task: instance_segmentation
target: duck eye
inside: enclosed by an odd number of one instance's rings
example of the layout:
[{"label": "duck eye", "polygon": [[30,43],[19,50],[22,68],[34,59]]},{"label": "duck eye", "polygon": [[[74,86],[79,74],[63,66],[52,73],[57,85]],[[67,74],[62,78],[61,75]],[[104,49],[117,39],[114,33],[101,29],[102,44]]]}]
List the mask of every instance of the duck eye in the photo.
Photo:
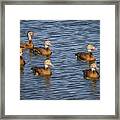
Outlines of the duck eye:
[{"label": "duck eye", "polygon": [[48,59],[47,61],[46,59],[46,63],[49,63]]}]

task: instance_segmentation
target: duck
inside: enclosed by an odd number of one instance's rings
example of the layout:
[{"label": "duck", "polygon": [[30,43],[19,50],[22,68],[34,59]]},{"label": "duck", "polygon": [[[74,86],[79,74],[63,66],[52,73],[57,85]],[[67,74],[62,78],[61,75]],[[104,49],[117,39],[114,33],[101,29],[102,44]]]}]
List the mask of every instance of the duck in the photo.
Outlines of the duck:
[{"label": "duck", "polygon": [[23,50],[24,49],[20,48],[20,66],[24,66],[25,64],[25,59],[24,61],[22,54],[23,56]]},{"label": "duck", "polygon": [[51,72],[50,66],[53,66],[53,64],[52,64],[50,59],[46,59],[44,62],[44,67],[36,67],[32,68],[33,72],[36,76],[51,76],[52,74],[52,70]]},{"label": "duck", "polygon": [[27,32],[28,38],[28,42],[26,43],[22,43],[20,44],[20,48],[27,49],[33,49],[34,45],[32,41],[32,36],[35,34],[31,31],[29,31]]},{"label": "duck", "polygon": [[45,45],[44,48],[40,47],[42,48],[34,47],[33,52],[37,53],[38,54],[46,57],[50,57],[52,53],[51,49],[48,47],[51,46],[51,42],[49,40],[45,40],[44,45]]},{"label": "duck", "polygon": [[96,50],[95,46],[92,44],[88,44],[87,47],[86,47],[88,52],[81,52],[75,53],[75,55],[77,59],[78,60],[86,62],[91,63],[96,61],[96,58],[93,56],[92,51]]},{"label": "duck", "polygon": [[96,63],[92,63],[91,65],[90,63],[90,69],[84,70],[83,69],[84,77],[85,79],[90,80],[99,80],[100,76],[99,72],[96,70],[98,69]]}]

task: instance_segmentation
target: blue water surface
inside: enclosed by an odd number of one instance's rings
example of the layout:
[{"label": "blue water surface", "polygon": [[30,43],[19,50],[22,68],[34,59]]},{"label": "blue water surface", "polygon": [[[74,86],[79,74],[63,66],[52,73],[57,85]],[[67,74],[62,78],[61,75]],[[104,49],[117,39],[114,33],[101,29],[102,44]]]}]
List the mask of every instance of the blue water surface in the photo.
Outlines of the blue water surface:
[{"label": "blue water surface", "polygon": [[100,21],[98,20],[62,20],[58,21],[50,20],[21,20],[20,23],[20,42],[26,42],[28,41],[27,34],[28,31],[32,31],[36,33],[33,37],[33,42],[36,47],[44,47],[44,41],[47,37],[51,42],[52,44],[51,49],[52,51],[51,60],[54,65],[55,66],[50,69],[52,69],[53,75],[49,78],[35,76],[32,71],[31,68],[35,66],[44,66],[44,60],[47,58],[37,55],[33,54],[28,50],[24,51],[23,57],[26,62],[23,72],[21,72],[20,77],[20,99],[23,100],[78,100],[99,100],[100,98],[100,80],[94,81],[84,79],[83,74],[83,70],[88,69],[89,67],[88,63],[79,61],[76,60],[75,53],[80,51],[85,52],[86,50],[86,45],[90,43],[94,44],[97,49],[93,53],[96,58],[97,64],[99,68],[100,66]]}]

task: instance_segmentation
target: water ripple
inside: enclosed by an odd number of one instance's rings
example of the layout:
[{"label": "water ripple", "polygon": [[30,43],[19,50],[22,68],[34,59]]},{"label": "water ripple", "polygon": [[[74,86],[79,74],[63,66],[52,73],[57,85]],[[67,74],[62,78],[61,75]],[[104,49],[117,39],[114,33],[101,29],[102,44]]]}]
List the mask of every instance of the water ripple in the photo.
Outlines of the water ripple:
[{"label": "water ripple", "polygon": [[41,77],[34,76],[34,75],[31,69],[32,67],[36,66],[40,67],[45,65],[43,65],[45,58],[39,55],[35,55],[31,53],[28,49],[24,52],[23,57],[25,59],[26,63],[23,73],[21,73],[20,78],[20,99],[23,100],[35,99],[36,100],[99,100],[100,98],[100,82],[99,80],[95,82],[87,80],[84,79],[82,71],[89,68],[89,66],[87,63],[79,61],[76,60],[75,55],[76,52],[84,51],[88,51],[86,50],[86,46],[89,42],[90,43],[94,44],[97,49],[97,50],[93,53],[96,58],[97,63],[99,68],[100,64],[100,21],[98,20],[67,20],[63,21],[43,20],[21,20],[20,23],[20,38],[21,42],[27,42],[28,40],[27,35],[27,31],[31,30],[38,34],[34,36],[33,37],[33,42],[35,46],[39,47],[43,47],[44,45],[44,40],[45,38],[49,38],[51,40],[52,44],[51,49],[53,53],[52,52],[51,60],[54,65],[52,69],[53,75],[48,79]]}]

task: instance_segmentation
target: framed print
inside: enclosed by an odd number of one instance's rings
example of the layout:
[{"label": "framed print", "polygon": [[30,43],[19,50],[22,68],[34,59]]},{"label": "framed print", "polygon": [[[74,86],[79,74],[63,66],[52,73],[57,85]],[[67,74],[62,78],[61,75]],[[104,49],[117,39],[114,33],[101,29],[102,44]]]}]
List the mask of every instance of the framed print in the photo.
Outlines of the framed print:
[{"label": "framed print", "polygon": [[119,11],[120,5],[117,0],[87,1],[74,1],[69,1],[2,1],[1,4],[1,65],[1,93],[0,97],[1,103],[0,102],[1,111],[0,115],[2,119],[75,119],[119,119],[119,91],[118,93],[119,85]]}]

